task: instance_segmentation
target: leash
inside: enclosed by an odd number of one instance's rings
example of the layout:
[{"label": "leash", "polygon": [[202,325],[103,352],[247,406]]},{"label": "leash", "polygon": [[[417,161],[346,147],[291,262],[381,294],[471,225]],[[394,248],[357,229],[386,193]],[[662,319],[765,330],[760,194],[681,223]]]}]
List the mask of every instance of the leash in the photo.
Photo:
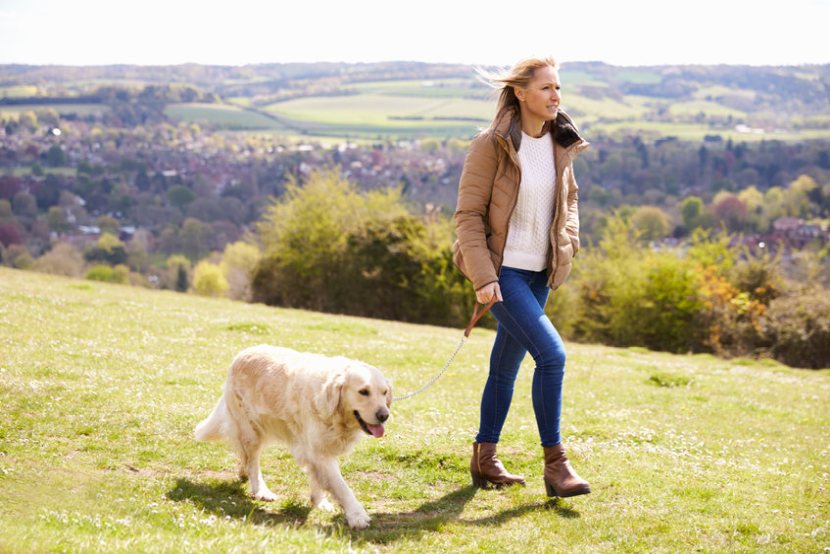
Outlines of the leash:
[{"label": "leash", "polygon": [[[393,397],[393,401],[401,401],[412,397],[424,391],[437,381],[445,372],[465,343],[475,325],[492,307],[495,303],[496,299],[495,294],[490,302],[485,305],[476,304],[470,321],[464,332],[464,334],[456,348],[442,368],[431,380],[417,390],[398,397]],[[481,305],[485,307],[479,311]]]}]

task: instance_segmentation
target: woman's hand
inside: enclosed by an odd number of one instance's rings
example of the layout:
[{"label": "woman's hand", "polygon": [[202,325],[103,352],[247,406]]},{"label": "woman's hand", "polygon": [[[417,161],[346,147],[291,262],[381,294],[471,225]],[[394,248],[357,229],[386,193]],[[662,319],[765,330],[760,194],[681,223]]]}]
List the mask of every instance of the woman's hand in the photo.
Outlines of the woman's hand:
[{"label": "woman's hand", "polygon": [[481,304],[487,304],[495,297],[497,302],[503,301],[498,282],[493,282],[475,291],[477,301]]}]

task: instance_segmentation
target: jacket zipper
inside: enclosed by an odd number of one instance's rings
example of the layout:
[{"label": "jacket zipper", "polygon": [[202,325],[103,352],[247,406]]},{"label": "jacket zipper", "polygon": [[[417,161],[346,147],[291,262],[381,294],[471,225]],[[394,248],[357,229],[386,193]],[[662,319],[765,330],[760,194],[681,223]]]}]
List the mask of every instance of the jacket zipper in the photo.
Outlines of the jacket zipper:
[{"label": "jacket zipper", "polygon": [[509,236],[510,222],[513,213],[517,204],[521,179],[521,167],[516,156],[515,150],[507,146],[506,139],[500,137],[501,141],[503,141],[502,147],[505,148],[511,160],[514,164],[519,174],[519,178],[516,185],[517,192],[508,214],[504,245],[502,251],[499,255],[499,267],[495,269],[498,277],[500,276],[500,270],[503,264],[504,255],[504,251],[506,247]]}]

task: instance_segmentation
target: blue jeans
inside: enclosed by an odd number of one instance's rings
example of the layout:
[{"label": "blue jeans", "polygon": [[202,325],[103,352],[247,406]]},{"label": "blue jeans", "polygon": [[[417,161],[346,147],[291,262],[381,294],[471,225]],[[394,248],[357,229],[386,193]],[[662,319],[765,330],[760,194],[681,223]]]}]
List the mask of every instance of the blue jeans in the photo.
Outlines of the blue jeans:
[{"label": "blue jeans", "polygon": [[476,438],[477,442],[497,443],[511,404],[515,382],[520,365],[527,352],[531,354],[536,364],[532,385],[532,400],[542,446],[547,447],[560,443],[560,422],[564,369],[566,357],[563,341],[544,310],[549,291],[546,271],[537,272],[506,267],[502,267],[499,276],[499,284],[503,299],[492,307],[492,312],[498,322],[497,332],[491,355],[489,375],[482,396],[479,433]]}]

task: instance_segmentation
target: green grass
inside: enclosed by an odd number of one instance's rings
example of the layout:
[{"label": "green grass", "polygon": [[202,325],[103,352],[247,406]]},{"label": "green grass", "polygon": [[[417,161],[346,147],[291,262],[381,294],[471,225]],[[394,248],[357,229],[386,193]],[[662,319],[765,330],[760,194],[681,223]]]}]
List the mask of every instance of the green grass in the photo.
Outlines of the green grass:
[{"label": "green grass", "polygon": [[421,79],[419,80],[375,81],[352,84],[344,86],[343,89],[357,91],[361,93],[388,95],[393,96],[424,97],[431,98],[452,97],[459,98],[472,96],[481,97],[486,97],[489,91],[488,87],[471,79],[445,79],[433,80]]},{"label": "green grass", "polygon": [[438,371],[461,337],[461,330],[321,314],[62,278],[0,268],[0,551],[139,552],[821,552],[830,546],[830,445],[828,439],[830,372],[802,371],[744,359],[729,362],[706,355],[686,356],[569,343],[562,431],[574,466],[592,484],[592,495],[552,502],[544,496],[541,455],[530,399],[532,363],[523,366],[499,451],[508,468],[528,477],[527,488],[481,491],[470,488],[467,468],[493,331],[476,329],[445,376],[423,394],[395,404],[385,438],[362,441],[342,466],[343,475],[374,519],[370,529],[350,531],[342,515],[308,510],[306,478],[280,446],[269,447],[263,458],[263,473],[280,500],[270,504],[251,500],[234,474],[234,458],[224,445],[193,441],[192,427],[209,413],[220,393],[227,366],[239,349],[264,342],[332,355],[343,354],[380,366],[401,395],[422,385]]},{"label": "green grass", "polygon": [[286,128],[280,122],[258,113],[246,110],[241,107],[223,104],[185,103],[181,104],[172,104],[165,109],[165,115],[176,121],[182,121],[193,122],[202,124],[206,123],[227,129],[261,129],[280,130]]},{"label": "green grass", "polygon": [[[310,97],[272,104],[267,110],[290,122],[292,126],[302,129],[312,134],[331,132],[342,134],[355,133],[393,135],[414,135],[426,133],[440,135],[472,136],[478,127],[486,126],[492,114],[493,102],[481,100],[447,97],[407,96],[368,93],[348,96],[326,97]],[[476,122],[455,118],[476,118]]]},{"label": "green grass", "polygon": [[0,118],[15,119],[19,118],[20,114],[29,111],[34,112],[51,110],[60,114],[74,114],[80,116],[86,116],[92,114],[99,114],[111,111],[109,107],[101,104],[19,104],[21,105],[0,106]]},{"label": "green grass", "polygon": [[[43,174],[48,175],[50,174],[59,175],[66,177],[75,177],[77,174],[77,169],[73,167],[64,166],[62,167],[41,167]],[[7,172],[16,177],[21,177],[30,176],[32,173],[32,167],[17,167],[5,172]]]},{"label": "green grass", "polygon": [[34,86],[0,86],[0,98],[7,97],[11,98],[18,97],[31,97],[37,95],[38,91],[38,87]]}]

